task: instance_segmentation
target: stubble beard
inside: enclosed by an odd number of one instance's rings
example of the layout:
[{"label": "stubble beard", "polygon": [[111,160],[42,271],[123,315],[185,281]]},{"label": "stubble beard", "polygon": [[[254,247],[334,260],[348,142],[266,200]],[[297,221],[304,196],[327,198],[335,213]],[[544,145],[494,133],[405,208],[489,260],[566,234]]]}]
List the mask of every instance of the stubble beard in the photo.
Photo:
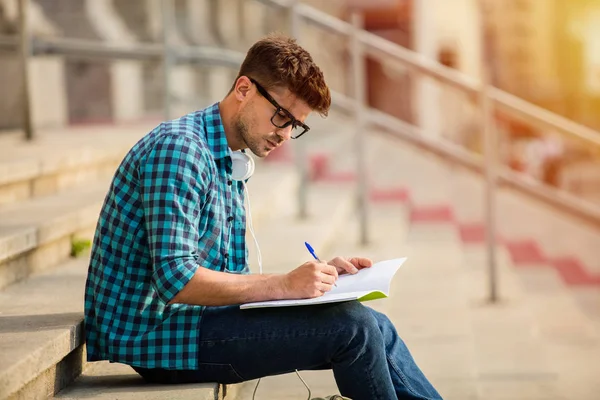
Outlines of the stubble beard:
[{"label": "stubble beard", "polygon": [[264,141],[261,139],[263,138],[253,137],[250,133],[250,128],[249,123],[245,120],[243,115],[240,115],[237,119],[235,123],[235,129],[238,134],[246,145],[257,157],[262,158],[266,157],[270,153],[265,147]]}]

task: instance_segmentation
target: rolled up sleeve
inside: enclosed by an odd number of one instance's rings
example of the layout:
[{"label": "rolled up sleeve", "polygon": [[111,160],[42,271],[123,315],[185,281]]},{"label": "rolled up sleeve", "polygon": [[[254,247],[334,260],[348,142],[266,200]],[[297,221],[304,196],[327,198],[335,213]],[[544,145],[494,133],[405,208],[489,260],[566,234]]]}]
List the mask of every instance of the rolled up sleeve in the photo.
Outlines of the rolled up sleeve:
[{"label": "rolled up sleeve", "polygon": [[144,212],[144,220],[152,262],[152,284],[160,299],[166,303],[172,300],[193,276],[199,266],[196,261],[198,243],[201,234],[198,230],[200,213],[208,192],[208,166],[199,143],[188,137],[180,135],[161,135],[148,153],[146,158],[141,160],[139,168],[141,200]]}]

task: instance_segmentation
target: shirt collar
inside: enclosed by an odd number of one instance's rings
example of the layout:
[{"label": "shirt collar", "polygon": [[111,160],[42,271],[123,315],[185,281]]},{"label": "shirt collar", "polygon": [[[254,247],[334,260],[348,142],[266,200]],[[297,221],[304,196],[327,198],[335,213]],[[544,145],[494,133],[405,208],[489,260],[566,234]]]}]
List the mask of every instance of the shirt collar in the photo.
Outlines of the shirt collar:
[{"label": "shirt collar", "polygon": [[230,151],[220,113],[219,102],[218,102],[206,108],[203,117],[205,124],[207,144],[215,159],[220,159],[230,155]]}]

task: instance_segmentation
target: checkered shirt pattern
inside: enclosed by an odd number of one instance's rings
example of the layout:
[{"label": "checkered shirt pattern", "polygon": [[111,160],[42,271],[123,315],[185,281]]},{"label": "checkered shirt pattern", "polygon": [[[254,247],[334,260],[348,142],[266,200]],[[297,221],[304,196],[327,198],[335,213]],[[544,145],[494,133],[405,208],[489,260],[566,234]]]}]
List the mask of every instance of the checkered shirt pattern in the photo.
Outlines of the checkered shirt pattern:
[{"label": "checkered shirt pattern", "polygon": [[232,162],[217,103],[208,108],[159,125],[132,147],[116,171],[101,210],[95,234],[85,290],[85,329],[88,361],[108,360],[146,368],[197,369],[199,331],[203,307],[181,304],[167,305],[192,277],[199,266],[234,273],[248,273],[245,239],[245,216],[243,183],[231,180]]}]

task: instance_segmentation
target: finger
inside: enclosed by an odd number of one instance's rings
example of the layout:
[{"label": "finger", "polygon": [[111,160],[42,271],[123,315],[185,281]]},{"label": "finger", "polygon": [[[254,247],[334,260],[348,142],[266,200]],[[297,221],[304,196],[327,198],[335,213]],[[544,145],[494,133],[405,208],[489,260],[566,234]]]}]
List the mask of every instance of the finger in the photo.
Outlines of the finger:
[{"label": "finger", "polygon": [[328,274],[322,273],[320,278],[320,282],[326,284],[330,285],[334,285],[337,279],[335,276]]},{"label": "finger", "polygon": [[353,264],[357,269],[367,268],[372,266],[373,264],[372,260],[368,259],[369,258],[357,257],[353,257],[349,259],[349,262]]},{"label": "finger", "polygon": [[323,268],[321,271],[322,273],[333,276],[336,281],[338,278],[338,272],[335,266],[328,264],[323,264]]},{"label": "finger", "polygon": [[355,266],[346,259],[341,257],[335,257],[330,263],[330,265],[334,265],[338,270],[338,272],[343,271],[351,274],[355,274],[358,270]]},{"label": "finger", "polygon": [[332,290],[333,286],[332,284],[328,284],[323,282],[322,283],[317,285],[317,288],[320,292],[325,293],[326,293]]},{"label": "finger", "polygon": [[339,266],[337,262],[334,262],[334,260],[332,260],[328,262],[328,264],[334,266],[336,269],[338,273],[338,275],[341,274],[346,273],[346,271],[343,267]]}]

